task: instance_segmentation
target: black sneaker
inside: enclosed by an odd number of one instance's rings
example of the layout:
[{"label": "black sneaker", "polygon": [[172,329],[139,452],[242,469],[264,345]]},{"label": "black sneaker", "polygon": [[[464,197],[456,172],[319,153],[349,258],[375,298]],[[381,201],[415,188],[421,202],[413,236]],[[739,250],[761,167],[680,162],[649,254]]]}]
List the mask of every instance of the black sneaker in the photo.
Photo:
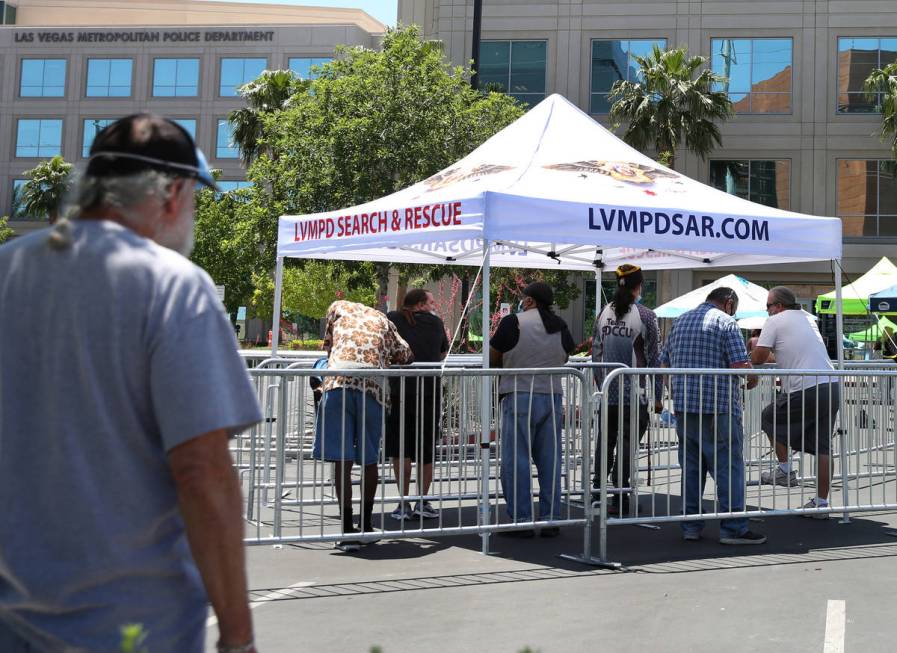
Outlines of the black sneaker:
[{"label": "black sneaker", "polygon": [[549,526],[547,527],[542,527],[540,531],[540,536],[544,538],[552,538],[560,536],[560,527],[556,526]]},{"label": "black sneaker", "polygon": [[629,500],[627,497],[621,498],[615,497],[609,501],[608,509],[607,511],[609,515],[613,515],[625,517],[629,516],[630,508]]},{"label": "black sneaker", "polygon": [[345,540],[341,541],[337,541],[335,544],[336,549],[346,553],[359,551],[362,547],[364,543],[360,541],[356,540]]},{"label": "black sneaker", "polygon": [[750,531],[746,531],[738,536],[724,537],[720,537],[720,543],[727,545],[758,545],[766,543],[767,539],[766,536],[761,534]]}]

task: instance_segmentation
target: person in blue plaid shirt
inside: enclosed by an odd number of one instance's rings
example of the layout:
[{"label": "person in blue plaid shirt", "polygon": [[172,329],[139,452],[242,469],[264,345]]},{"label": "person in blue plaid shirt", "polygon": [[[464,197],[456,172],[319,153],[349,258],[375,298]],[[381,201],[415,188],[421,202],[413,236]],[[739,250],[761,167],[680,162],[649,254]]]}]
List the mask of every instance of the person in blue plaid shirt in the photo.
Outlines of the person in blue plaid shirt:
[{"label": "person in blue plaid shirt", "polygon": [[[723,375],[680,375],[672,375],[672,390],[679,444],[679,461],[682,468],[682,494],[685,514],[700,514],[702,498],[708,472],[713,477],[716,486],[720,512],[740,512],[745,508],[742,412],[739,377]],[[674,323],[661,357],[661,365],[673,368],[752,368],[745,345],[734,317],[738,304],[737,294],[730,288],[722,287],[713,290],[703,304],[679,317]],[[764,544],[766,536],[749,531],[747,518],[729,518],[720,521],[720,543],[725,544]],[[681,522],[683,538],[688,541],[699,540],[704,524],[702,520]],[[749,375],[747,383],[748,390],[756,386],[758,378]]]}]

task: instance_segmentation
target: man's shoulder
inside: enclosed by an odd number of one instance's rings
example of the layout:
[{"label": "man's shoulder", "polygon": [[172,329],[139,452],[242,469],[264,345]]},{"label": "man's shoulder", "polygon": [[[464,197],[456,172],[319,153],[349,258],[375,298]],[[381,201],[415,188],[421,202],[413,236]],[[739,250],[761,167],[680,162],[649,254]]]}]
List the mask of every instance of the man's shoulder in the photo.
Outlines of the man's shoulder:
[{"label": "man's shoulder", "polygon": [[499,322],[498,327],[502,327],[503,325],[507,328],[513,326],[519,326],[519,321],[518,314],[514,313],[504,316]]}]

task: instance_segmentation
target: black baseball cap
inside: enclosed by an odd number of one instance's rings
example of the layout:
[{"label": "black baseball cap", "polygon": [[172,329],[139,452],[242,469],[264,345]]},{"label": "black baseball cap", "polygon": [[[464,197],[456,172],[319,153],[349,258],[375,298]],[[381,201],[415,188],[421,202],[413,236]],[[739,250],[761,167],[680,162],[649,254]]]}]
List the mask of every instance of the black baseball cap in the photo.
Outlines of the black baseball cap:
[{"label": "black baseball cap", "polygon": [[130,115],[111,123],[96,136],[90,149],[86,175],[95,177],[126,176],[148,170],[155,170],[175,176],[191,178],[212,189],[219,190],[205,158],[186,130],[174,121],[152,114],[140,113]]},{"label": "black baseball cap", "polygon": [[549,308],[553,303],[553,292],[550,286],[543,282],[534,282],[525,287],[522,292],[525,296],[531,297],[539,305],[545,308]]}]

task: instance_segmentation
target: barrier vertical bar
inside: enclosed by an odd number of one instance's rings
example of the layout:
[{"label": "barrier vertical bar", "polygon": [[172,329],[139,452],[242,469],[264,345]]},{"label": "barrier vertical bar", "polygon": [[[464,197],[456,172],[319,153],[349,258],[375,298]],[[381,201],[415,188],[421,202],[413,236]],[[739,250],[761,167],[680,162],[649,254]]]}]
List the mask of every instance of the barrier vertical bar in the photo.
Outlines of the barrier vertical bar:
[{"label": "barrier vertical bar", "polygon": [[[282,376],[279,379],[279,403],[275,452],[275,484],[273,534],[275,538],[282,538],[282,507],[285,466],[285,447],[288,409],[287,411],[288,402],[287,389],[290,379]],[[281,548],[282,544],[277,543],[274,548]]]},{"label": "barrier vertical bar", "polygon": [[[490,491],[489,492],[491,466],[490,457],[490,436],[492,385],[490,376],[486,374],[482,377],[481,398],[480,406],[481,412],[481,432],[480,449],[481,467],[480,522],[483,527],[488,526],[491,520],[491,512],[489,503]],[[489,358],[490,304],[490,241],[484,238],[483,243],[482,302],[482,368],[488,371],[490,364]],[[490,533],[484,529],[481,533],[482,543],[482,553],[488,555],[490,542]]]}]

